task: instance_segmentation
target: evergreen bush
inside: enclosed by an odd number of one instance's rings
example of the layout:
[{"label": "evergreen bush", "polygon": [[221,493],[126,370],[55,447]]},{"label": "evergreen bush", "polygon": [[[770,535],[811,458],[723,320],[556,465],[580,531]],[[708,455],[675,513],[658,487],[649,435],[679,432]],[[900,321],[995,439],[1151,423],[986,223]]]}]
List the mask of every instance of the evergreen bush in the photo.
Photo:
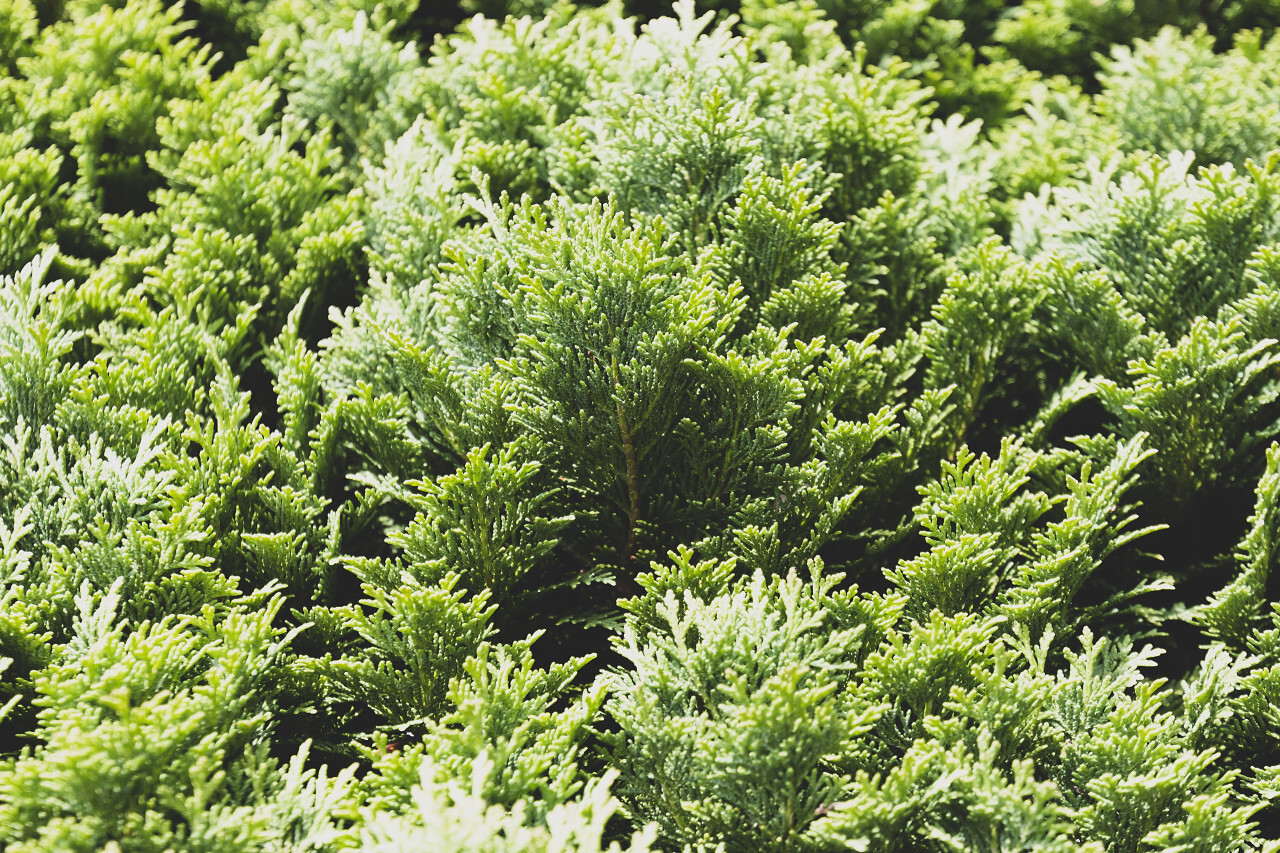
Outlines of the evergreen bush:
[{"label": "evergreen bush", "polygon": [[641,3],[226,0],[0,0],[0,849],[36,851],[394,851],[1280,851],[1280,572],[1280,45],[1275,2],[801,0]]}]

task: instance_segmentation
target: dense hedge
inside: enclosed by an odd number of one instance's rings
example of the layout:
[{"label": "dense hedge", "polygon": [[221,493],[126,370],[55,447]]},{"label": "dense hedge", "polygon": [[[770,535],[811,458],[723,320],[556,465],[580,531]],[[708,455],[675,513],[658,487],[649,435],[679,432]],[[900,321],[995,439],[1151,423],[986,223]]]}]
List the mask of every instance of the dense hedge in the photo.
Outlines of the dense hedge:
[{"label": "dense hedge", "polygon": [[1280,850],[1280,611],[1274,571],[1280,539],[1280,46],[1275,2],[814,0],[576,6],[542,0],[466,0],[457,8],[411,0],[0,1],[0,849],[19,851],[565,850],[1192,851]]}]

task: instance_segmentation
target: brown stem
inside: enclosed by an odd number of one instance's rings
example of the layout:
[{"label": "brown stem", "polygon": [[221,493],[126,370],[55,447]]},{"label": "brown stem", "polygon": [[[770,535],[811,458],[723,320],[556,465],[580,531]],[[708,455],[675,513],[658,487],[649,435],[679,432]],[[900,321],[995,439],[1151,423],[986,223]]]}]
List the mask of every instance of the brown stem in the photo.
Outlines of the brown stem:
[{"label": "brown stem", "polygon": [[633,555],[636,539],[639,514],[638,467],[632,435],[624,414],[620,401],[616,405],[618,424],[622,441],[622,449],[626,462],[627,469],[626,482],[629,500],[628,533],[624,559],[629,562]]}]

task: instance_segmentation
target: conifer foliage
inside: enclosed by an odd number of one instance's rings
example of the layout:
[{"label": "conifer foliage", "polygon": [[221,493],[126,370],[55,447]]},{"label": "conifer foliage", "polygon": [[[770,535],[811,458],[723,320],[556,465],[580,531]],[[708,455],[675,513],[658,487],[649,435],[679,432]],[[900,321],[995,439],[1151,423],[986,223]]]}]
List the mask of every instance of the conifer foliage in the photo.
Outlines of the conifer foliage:
[{"label": "conifer foliage", "polygon": [[1280,18],[1273,2],[780,0],[572,5],[567,0],[122,2],[0,0],[0,849],[15,851],[830,851],[1280,851],[1280,571]]}]

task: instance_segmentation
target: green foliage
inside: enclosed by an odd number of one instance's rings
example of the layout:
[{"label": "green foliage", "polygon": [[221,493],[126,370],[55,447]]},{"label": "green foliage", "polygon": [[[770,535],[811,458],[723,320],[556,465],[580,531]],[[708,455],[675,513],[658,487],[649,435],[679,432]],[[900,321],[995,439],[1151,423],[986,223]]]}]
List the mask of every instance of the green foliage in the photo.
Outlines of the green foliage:
[{"label": "green foliage", "polygon": [[[1156,451],[1143,447],[1145,435],[1140,435],[1116,447],[1114,458],[1095,474],[1089,461],[1084,462],[1078,479],[1067,478],[1069,493],[1063,505],[1063,519],[1051,522],[1031,536],[1031,551],[1001,596],[1000,609],[1015,623],[1026,626],[1029,636],[1039,636],[1053,624],[1078,623],[1085,614],[1069,616],[1072,600],[1108,556],[1132,541],[1157,529],[1152,527],[1136,530],[1128,529],[1138,517],[1132,514],[1120,516],[1127,508],[1123,502],[1126,493],[1133,485],[1133,471]],[[1164,586],[1163,579],[1156,576],[1114,597],[1121,601]]]},{"label": "green foliage", "polygon": [[1240,804],[1231,794],[1232,771],[1215,771],[1216,753],[1185,742],[1176,716],[1162,709],[1161,681],[1142,680],[1137,668],[1149,662],[1149,655],[1133,654],[1123,640],[1113,644],[1083,634],[1081,653],[1069,655],[1071,679],[1057,696],[1052,715],[1065,732],[1061,771],[1069,801],[1083,804],[1077,813],[1080,826],[1105,843],[1107,849],[1132,850],[1165,843],[1190,845],[1189,849],[1247,849],[1255,842],[1257,825],[1248,820],[1257,807]]},{"label": "green foliage", "polygon": [[[616,841],[605,845],[607,824],[619,807],[608,791],[614,772],[590,783],[580,799],[550,810],[545,826],[527,826],[523,802],[511,811],[489,803],[460,784],[443,785],[429,781],[429,768],[424,766],[421,783],[413,789],[414,809],[407,817],[369,812],[362,816],[360,835],[350,848],[366,851],[391,851],[425,847],[451,853],[616,853],[626,850],[641,853],[650,850],[652,834],[636,833],[625,848]],[[476,764],[475,773],[481,776],[491,769],[486,761]]]},{"label": "green foliage", "polygon": [[442,248],[466,213],[455,205],[458,163],[442,141],[436,140],[433,127],[421,118],[388,149],[380,167],[372,171],[365,186],[370,198],[366,222],[371,270],[392,286],[405,291],[430,278],[443,259]]},{"label": "green foliage", "polygon": [[1280,763],[1280,611],[1273,568],[1280,475],[1280,302],[1275,3],[756,0],[677,4],[266,0],[0,2],[0,848],[17,851],[603,850],[1274,850]]},{"label": "green foliage", "polygon": [[1243,33],[1237,46],[1224,57],[1213,53],[1213,38],[1202,29],[1184,37],[1171,27],[1162,29],[1151,41],[1137,40],[1132,48],[1117,44],[1098,75],[1103,90],[1097,105],[1100,112],[1119,128],[1125,148],[1165,154],[1177,151],[1194,151],[1198,164],[1233,163],[1242,165],[1246,159],[1263,159],[1280,139],[1280,114],[1270,93],[1276,90],[1277,45],[1262,46],[1259,32]]},{"label": "green foliage", "polygon": [[[1113,307],[1098,306],[1099,323],[1131,322],[1114,316],[1138,312],[1146,321],[1145,328],[1171,336],[1184,334],[1192,318],[1212,315],[1227,302],[1245,295],[1247,265],[1254,251],[1274,240],[1276,164],[1271,158],[1263,165],[1249,164],[1242,173],[1227,165],[1190,174],[1191,153],[1142,160],[1129,171],[1116,175],[1113,167],[1101,169],[1087,185],[1069,186],[1054,191],[1051,203],[1030,199],[1023,207],[1026,230],[1013,238],[1025,254],[1038,250],[1070,263],[1083,262],[1082,272],[1100,270],[1123,299]],[[1088,277],[1073,273],[1071,280],[1086,282],[1085,292],[1078,297],[1096,303],[1091,291],[1100,290]],[[1071,300],[1075,295],[1067,291],[1057,298]]]},{"label": "green foliage", "polygon": [[[629,620],[618,649],[631,668],[614,673],[611,712],[621,731],[613,739],[613,759],[621,771],[619,793],[637,817],[658,822],[661,839],[674,844],[723,844],[731,848],[795,849],[813,844],[806,836],[819,809],[835,800],[840,780],[826,760],[844,741],[868,730],[883,708],[841,697],[842,670],[860,638],[862,625],[834,625],[821,603],[838,578],[823,578],[817,569],[808,583],[794,573],[767,583],[761,574],[705,601],[688,594],[681,600],[670,590],[654,610],[642,644]],[[757,785],[760,778],[774,780],[768,787]]]},{"label": "green foliage", "polygon": [[1017,109],[1028,74],[1016,63],[994,55],[984,47],[995,19],[1005,5],[991,1],[964,3],[951,0],[896,0],[880,3],[860,0],[819,0],[817,5],[836,22],[839,29],[848,29],[851,42],[863,42],[872,61],[881,62],[897,56],[911,63],[913,73],[931,87],[942,110],[996,123]]},{"label": "green foliage", "polygon": [[147,193],[161,183],[149,166],[145,155],[159,143],[157,121],[167,115],[170,99],[194,97],[210,80],[210,50],[184,34],[190,28],[179,20],[176,8],[165,9],[159,2],[138,2],[107,6],[56,23],[42,30],[30,58],[20,61],[20,69],[34,84],[25,108],[39,144],[53,143],[75,163],[74,205],[61,230],[72,248],[101,256],[96,214],[126,212],[145,202]]},{"label": "green foliage", "polygon": [[288,81],[289,97],[286,114],[316,127],[331,126],[338,144],[352,157],[380,157],[386,145],[406,130],[411,120],[413,77],[420,66],[415,46],[411,44],[398,48],[387,36],[390,26],[371,30],[368,18],[362,10],[356,16],[351,29],[321,30],[301,42],[299,59],[293,65],[293,77]]},{"label": "green foliage", "polygon": [[1,321],[0,332],[0,369],[0,419],[9,429],[16,430],[21,422],[30,425],[46,424],[51,420],[57,407],[68,395],[80,369],[63,360],[83,333],[73,327],[70,315],[73,311],[63,283],[45,281],[54,255],[53,250],[46,250],[14,274],[0,278]]},{"label": "green foliage", "polygon": [[612,36],[603,25],[604,18],[566,14],[566,7],[557,7],[540,20],[509,18],[504,22],[476,16],[461,26],[448,40],[438,43],[422,81],[423,114],[441,136],[441,144],[456,155],[456,177],[469,181],[474,170],[488,177],[495,194],[504,190],[516,195],[527,191],[541,198],[552,174],[565,166],[551,152],[558,147],[559,128],[585,109],[588,101],[588,75],[599,68],[598,52],[613,52]]},{"label": "green foliage", "polygon": [[933,308],[931,319],[922,328],[924,351],[930,362],[924,380],[927,388],[953,388],[947,402],[955,408],[946,432],[940,437],[949,457],[972,426],[990,395],[992,382],[1000,366],[999,361],[1027,330],[1027,324],[1044,294],[1021,261],[997,241],[986,241],[976,251],[972,259],[973,273],[953,275]]},{"label": "green foliage", "polygon": [[753,115],[752,103],[736,100],[718,86],[707,91],[691,82],[675,86],[676,91],[659,98],[639,97],[621,106],[611,120],[616,129],[595,153],[602,165],[600,181],[615,196],[622,207],[637,213],[662,216],[687,251],[707,243],[714,233],[716,212],[742,189],[743,181],[761,159],[760,119]]},{"label": "green foliage", "polygon": [[886,573],[890,580],[909,597],[908,614],[919,620],[934,610],[948,616],[962,611],[980,612],[989,606],[997,590],[1004,586],[1013,558],[1019,555],[1018,542],[1051,505],[1044,493],[1019,493],[1028,480],[1034,457],[1024,456],[1017,445],[1006,442],[997,461],[984,455],[976,460],[967,446],[959,449],[954,462],[943,462],[940,480],[921,488],[923,500],[914,510],[929,550]]},{"label": "green foliage", "polygon": [[1145,0],[1124,0],[1097,3],[1086,0],[1029,0],[1012,9],[995,27],[994,40],[1029,67],[1042,72],[1065,74],[1073,78],[1086,77],[1096,72],[1095,54],[1104,53],[1109,44],[1126,45],[1139,36],[1152,33],[1163,24],[1181,23],[1182,8],[1191,4],[1179,2],[1168,3]]},{"label": "green foliage", "polygon": [[1028,194],[1037,196],[1046,186],[1059,187],[1087,178],[1091,170],[1090,160],[1110,158],[1120,145],[1121,135],[1113,124],[1099,115],[1092,100],[1064,77],[1052,77],[1031,86],[1021,112],[990,131],[989,142],[994,162],[991,167],[993,184],[991,192],[995,200],[1008,202],[1009,213],[1002,217],[1011,221],[1006,227],[1016,234],[1019,223],[1015,217],[1016,203]]},{"label": "green foliage", "polygon": [[667,470],[661,439],[674,428],[679,408],[672,404],[686,394],[690,378],[683,362],[693,353],[716,347],[732,316],[718,319],[715,310],[724,303],[710,286],[682,287],[678,263],[663,257],[663,232],[626,228],[620,213],[596,205],[579,216],[558,210],[556,239],[532,243],[537,211],[521,211],[509,226],[513,237],[531,249],[527,263],[538,277],[526,275],[518,292],[511,294],[513,309],[524,316],[506,369],[514,374],[521,400],[513,415],[517,423],[543,442],[572,487],[593,492],[613,504],[626,519],[624,556],[633,551],[643,502],[651,488],[649,469]]},{"label": "green foliage", "polygon": [[[888,777],[860,775],[854,780],[851,799],[822,820],[817,834],[828,844],[846,849],[910,849],[956,851],[1042,850],[1047,851],[1102,851],[1098,844],[1077,845],[1070,836],[1069,810],[1061,806],[1054,784],[1036,779],[1031,761],[1015,762],[1011,772],[1004,771],[996,757],[996,745],[987,740],[974,753],[964,746],[946,748],[936,741],[911,751]],[[964,821],[956,821],[953,815],[965,815]]]},{"label": "green foliage", "polygon": [[[464,665],[465,674],[450,685],[449,698],[454,710],[432,723],[422,742],[410,745],[391,741],[385,736],[375,740],[373,763],[377,774],[364,779],[370,801],[381,808],[402,809],[410,807],[410,791],[424,771],[428,782],[443,787],[470,782],[470,791],[491,804],[524,809],[528,823],[543,823],[551,811],[573,800],[581,791],[586,777],[576,761],[606,696],[602,684],[572,699],[567,696],[567,686],[588,659],[576,659],[544,669],[535,667],[529,650],[537,634],[524,641],[495,649],[484,641]],[[485,774],[475,773],[479,766],[488,766]]]},{"label": "green foliage", "polygon": [[22,850],[96,850],[115,839],[137,837],[139,849],[158,850],[179,846],[189,849],[224,850],[275,844],[298,850],[313,849],[325,827],[323,816],[340,800],[350,780],[345,772],[331,779],[322,771],[304,770],[305,750],[285,767],[269,754],[273,699],[270,676],[290,636],[269,625],[282,600],[259,594],[217,617],[212,609],[181,620],[142,621],[128,633],[114,620],[121,600],[118,582],[105,595],[91,593],[87,582],[76,599],[77,614],[69,641],[58,649],[55,660],[34,682],[39,712],[38,742],[0,765],[6,796],[0,807],[0,825],[11,848]]},{"label": "green foliage", "polygon": [[6,0],[4,6],[0,8],[0,50],[6,58],[5,70],[9,75],[18,70],[16,64],[19,58],[30,53],[31,44],[39,32],[35,6],[28,0]]},{"label": "green foliage", "polygon": [[351,567],[361,579],[366,598],[337,614],[360,641],[359,651],[319,662],[319,672],[330,686],[330,702],[360,702],[387,725],[417,724],[438,716],[443,708],[450,679],[458,674],[473,649],[488,636],[493,607],[488,607],[486,592],[468,599],[462,591],[456,591],[457,575],[448,574],[435,584],[423,583],[407,570],[397,575],[389,568],[368,562]]},{"label": "green foliage", "polygon": [[1253,454],[1249,453],[1270,439],[1280,427],[1268,414],[1276,391],[1265,376],[1280,360],[1270,339],[1251,344],[1236,322],[1213,323],[1199,319],[1177,344],[1156,350],[1153,357],[1131,360],[1126,384],[1101,379],[1097,384],[1100,402],[1117,422],[1117,434],[1129,437],[1146,433],[1161,462],[1146,488],[1160,492],[1161,502],[1180,509],[1193,494],[1221,477],[1230,478]]},{"label": "green foliage", "polygon": [[[815,195],[803,177],[803,162],[784,170],[780,179],[758,174],[747,178],[733,208],[725,216],[724,252],[718,259],[723,265],[718,277],[727,282],[738,282],[748,295],[751,304],[760,306],[761,319],[775,329],[792,328],[799,339],[825,338],[833,341],[848,338],[857,324],[854,314],[856,308],[845,300],[844,269],[832,261],[832,252],[839,237],[839,227],[818,215],[824,199]],[[750,323],[751,317],[743,317],[740,322]]]},{"label": "green foliage", "polygon": [[1280,491],[1280,445],[1272,444],[1267,451],[1267,470],[1257,487],[1257,500],[1249,532],[1242,541],[1236,556],[1242,567],[1240,574],[1213,596],[1198,616],[1211,636],[1233,648],[1241,649],[1263,615],[1262,604],[1266,599],[1268,581],[1275,558],[1273,539],[1278,528],[1275,518]]},{"label": "green foliage", "polygon": [[521,606],[520,598],[538,590],[534,575],[558,541],[557,534],[575,519],[571,516],[546,518],[546,509],[555,499],[558,489],[537,489],[538,462],[519,462],[520,444],[514,443],[491,459],[488,445],[473,450],[458,473],[432,481],[411,482],[407,485],[420,491],[405,498],[418,512],[404,532],[390,536],[390,542],[402,551],[406,569],[418,580],[432,583],[448,572],[457,573],[464,588],[476,593],[487,590],[496,606]]},{"label": "green foliage", "polygon": [[64,205],[66,192],[59,187],[58,178],[62,159],[55,148],[32,148],[33,134],[29,129],[0,134],[0,229],[0,274],[12,274],[34,258],[42,242],[49,242],[53,237],[57,214]]}]

